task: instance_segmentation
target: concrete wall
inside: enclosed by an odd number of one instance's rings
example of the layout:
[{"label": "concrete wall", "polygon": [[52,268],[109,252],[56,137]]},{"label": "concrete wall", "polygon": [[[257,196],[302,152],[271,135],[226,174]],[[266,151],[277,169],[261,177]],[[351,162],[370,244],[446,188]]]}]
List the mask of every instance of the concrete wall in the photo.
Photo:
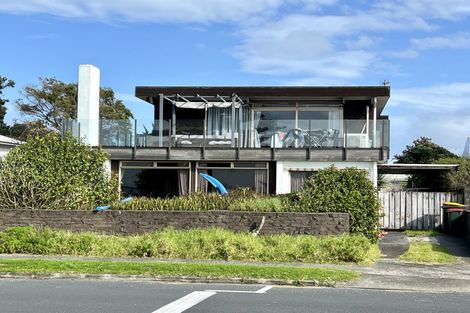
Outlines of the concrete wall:
[{"label": "concrete wall", "polygon": [[90,211],[4,210],[0,210],[0,231],[8,227],[33,225],[38,226],[48,226],[52,228],[76,231],[92,231],[110,233],[133,234],[159,230],[170,226],[177,229],[201,228],[206,227],[217,227],[239,231],[250,231],[258,227],[264,216],[266,221],[259,234],[276,234],[281,233],[294,234],[327,235],[349,233],[349,215],[344,213],[264,213],[217,211],[200,212],[180,211],[163,212],[149,211],[106,211],[99,213],[94,213]]},{"label": "concrete wall", "polygon": [[283,194],[291,192],[291,186],[290,171],[292,170],[313,171],[325,168],[332,165],[336,166],[338,168],[354,167],[368,171],[370,179],[374,182],[375,186],[377,185],[377,162],[322,162],[300,161],[278,161],[276,165],[276,194]]}]

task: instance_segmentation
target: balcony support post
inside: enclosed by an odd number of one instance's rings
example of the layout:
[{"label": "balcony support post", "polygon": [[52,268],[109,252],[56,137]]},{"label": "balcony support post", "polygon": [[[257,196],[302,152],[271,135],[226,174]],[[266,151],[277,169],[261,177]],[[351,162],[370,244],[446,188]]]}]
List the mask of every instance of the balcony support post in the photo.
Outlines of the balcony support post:
[{"label": "balcony support post", "polygon": [[[173,103],[172,108],[172,115],[171,132],[172,136],[176,139],[176,107]],[[177,95],[177,101],[179,101],[179,95]]]},{"label": "balcony support post", "polygon": [[164,96],[163,94],[159,94],[159,147],[162,147],[163,145],[163,106]]},{"label": "balcony support post", "polygon": [[[235,117],[236,113],[235,108],[235,102],[236,98],[235,94],[232,95],[231,114],[231,120],[230,124],[231,130],[231,147],[234,148],[235,146]],[[237,136],[240,137],[240,135]]]},{"label": "balcony support post", "polygon": [[377,128],[377,97],[374,97],[373,100],[373,128],[372,133],[373,131],[372,147],[375,148],[376,146]]},{"label": "balcony support post", "polygon": [[[366,106],[366,126],[365,124],[366,131],[365,129],[366,133],[367,143],[366,143],[368,148],[369,146],[370,134],[369,130],[370,114],[370,106]],[[359,146],[361,146],[361,143],[359,143]]]}]

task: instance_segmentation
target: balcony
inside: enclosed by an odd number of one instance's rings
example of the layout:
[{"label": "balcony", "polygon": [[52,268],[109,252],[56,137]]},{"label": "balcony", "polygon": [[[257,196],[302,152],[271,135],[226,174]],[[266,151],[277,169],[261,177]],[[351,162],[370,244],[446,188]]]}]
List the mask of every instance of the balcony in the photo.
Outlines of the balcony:
[{"label": "balcony", "polygon": [[264,159],[268,160],[289,159],[326,160],[335,159],[348,160],[358,154],[359,159],[382,161],[388,158],[388,151],[390,139],[389,120],[385,119],[374,120],[335,120],[289,119],[263,120],[256,117],[235,122],[229,118],[222,117],[218,120],[178,119],[177,122],[152,120],[110,120],[88,121],[66,120],[63,125],[63,132],[70,132],[77,137],[84,137],[81,130],[84,124],[94,124],[99,133],[99,145],[116,155],[122,155],[126,151],[133,151],[130,157],[135,158],[140,155],[144,158],[163,157],[163,151],[166,159],[206,159],[212,155],[216,159]]}]

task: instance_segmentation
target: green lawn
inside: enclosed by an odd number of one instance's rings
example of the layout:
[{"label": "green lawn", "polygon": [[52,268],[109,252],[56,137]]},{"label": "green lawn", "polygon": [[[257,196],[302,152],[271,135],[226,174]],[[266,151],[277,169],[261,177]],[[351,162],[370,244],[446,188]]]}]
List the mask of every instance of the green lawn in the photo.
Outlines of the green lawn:
[{"label": "green lawn", "polygon": [[405,235],[407,235],[409,237],[433,237],[441,235],[442,234],[438,231],[434,229],[430,230],[405,230]]},{"label": "green lawn", "polygon": [[241,265],[213,264],[190,263],[142,262],[113,262],[91,261],[66,261],[60,260],[4,259],[0,261],[0,273],[20,273],[25,274],[52,273],[75,274],[107,274],[130,275],[139,275],[149,277],[179,277],[210,278],[265,279],[276,279],[289,280],[301,283],[303,281],[316,281],[320,283],[332,283],[353,280],[359,278],[360,274],[353,271],[331,269],[275,266]]},{"label": "green lawn", "polygon": [[422,263],[455,263],[458,261],[457,257],[449,253],[448,250],[441,246],[430,242],[411,242],[409,250],[405,254],[400,257],[400,260],[407,261]]}]

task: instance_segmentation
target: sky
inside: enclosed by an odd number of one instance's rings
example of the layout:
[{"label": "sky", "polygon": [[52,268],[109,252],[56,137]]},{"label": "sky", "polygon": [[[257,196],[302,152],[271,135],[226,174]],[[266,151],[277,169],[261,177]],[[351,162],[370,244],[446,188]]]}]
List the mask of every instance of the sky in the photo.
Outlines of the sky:
[{"label": "sky", "polygon": [[66,82],[77,82],[79,64],[94,64],[101,69],[101,86],[113,88],[138,119],[149,119],[154,107],[134,97],[134,86],[171,85],[230,85],[375,86],[387,81],[391,88],[391,97],[384,112],[391,119],[391,156],[400,153],[418,137],[425,136],[455,153],[462,154],[466,139],[470,134],[470,0],[379,0],[373,1],[305,0],[114,0],[0,0],[0,75],[16,81],[16,87],[5,92],[9,100],[6,123],[24,119],[15,109],[14,101],[21,96],[21,87],[38,84],[38,77],[53,77]]}]

